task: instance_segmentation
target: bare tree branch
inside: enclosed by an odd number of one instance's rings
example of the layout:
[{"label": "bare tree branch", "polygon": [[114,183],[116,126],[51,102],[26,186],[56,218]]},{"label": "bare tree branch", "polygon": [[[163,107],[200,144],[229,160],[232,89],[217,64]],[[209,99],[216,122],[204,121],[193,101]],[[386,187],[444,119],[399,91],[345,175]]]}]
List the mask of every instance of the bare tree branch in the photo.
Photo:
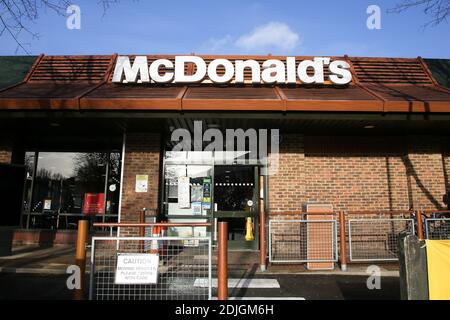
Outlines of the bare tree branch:
[{"label": "bare tree branch", "polygon": [[447,22],[447,18],[450,14],[450,0],[405,0],[394,7],[388,10],[388,13],[400,13],[410,9],[414,7],[421,7],[426,15],[431,16],[431,20],[424,25],[423,28],[430,26],[434,27],[444,22]]},{"label": "bare tree branch", "polygon": [[[33,32],[31,24],[35,23],[39,19],[41,10],[49,10],[61,16],[66,16],[67,7],[71,4],[68,0],[0,0],[0,37],[9,35],[13,39],[17,45],[16,51],[23,50],[26,54],[30,54],[21,38],[26,34],[34,38],[39,38],[38,34]],[[120,0],[98,0],[97,3],[103,7],[104,14],[111,6]]]}]

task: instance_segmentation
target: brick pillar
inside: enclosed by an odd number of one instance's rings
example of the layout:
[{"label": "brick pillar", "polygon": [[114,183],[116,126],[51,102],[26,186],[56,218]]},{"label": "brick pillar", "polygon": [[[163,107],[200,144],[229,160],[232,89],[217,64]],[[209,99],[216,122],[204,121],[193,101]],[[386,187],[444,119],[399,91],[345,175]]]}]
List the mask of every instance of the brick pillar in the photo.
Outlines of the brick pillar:
[{"label": "brick pillar", "polygon": [[[158,209],[158,198],[160,167],[160,133],[127,133],[124,160],[123,184],[121,208],[121,222],[139,222],[139,212],[145,207],[147,210],[147,215],[157,215]],[[148,192],[137,193],[135,189],[136,182],[136,175],[148,175]],[[139,231],[135,230],[136,234]]]},{"label": "brick pillar", "polygon": [[269,211],[271,215],[282,212],[288,212],[297,213],[303,209],[301,207],[304,200],[305,187],[307,182],[305,180],[305,165],[304,142],[304,136],[301,134],[287,134],[282,136],[279,152],[279,160],[278,171],[273,175],[269,176]]},{"label": "brick pillar", "polygon": [[12,141],[5,139],[0,138],[0,164],[10,164],[12,160]]},{"label": "brick pillar", "polygon": [[444,209],[444,204],[442,201],[442,197],[445,192],[445,187],[444,168],[442,158],[442,152],[440,142],[437,138],[429,136],[408,136],[408,153],[403,160],[406,168],[408,180],[410,197],[414,209]]}]

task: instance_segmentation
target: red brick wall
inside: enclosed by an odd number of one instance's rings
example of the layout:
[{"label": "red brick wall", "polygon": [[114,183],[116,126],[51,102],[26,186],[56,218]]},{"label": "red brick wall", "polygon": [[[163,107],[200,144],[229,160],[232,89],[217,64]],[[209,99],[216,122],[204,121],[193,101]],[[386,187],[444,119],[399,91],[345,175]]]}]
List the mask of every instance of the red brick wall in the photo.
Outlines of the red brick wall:
[{"label": "red brick wall", "polygon": [[[137,222],[139,219],[139,213],[143,208],[147,208],[147,215],[156,215],[158,208],[158,195],[160,167],[160,135],[151,133],[128,133],[126,137],[126,143],[124,159],[123,188],[121,208],[121,222]],[[148,184],[148,192],[142,193],[136,193],[135,189],[136,175],[148,175],[149,179]]]},{"label": "red brick wall", "polygon": [[435,137],[425,136],[410,136],[408,140],[408,154],[405,158],[405,163],[407,170],[410,187],[410,196],[415,209],[443,209],[442,197],[445,192],[445,184],[444,169],[442,155],[441,139]]},{"label": "red brick wall", "polygon": [[446,190],[450,190],[450,137],[444,137],[441,141],[442,150],[442,154],[443,158],[442,157],[444,173],[444,178]]},{"label": "red brick wall", "polygon": [[301,207],[302,202],[304,201],[305,180],[304,171],[305,173],[303,135],[293,134],[282,135],[282,140],[280,145],[278,170],[276,174],[269,176],[269,210],[271,213],[282,212],[289,212],[298,211]]},{"label": "red brick wall", "polygon": [[[333,204],[335,210],[406,210],[412,207],[418,209],[434,209],[443,207],[442,196],[445,190],[444,168],[440,140],[432,137],[317,137],[297,135],[284,135],[280,147],[279,166],[277,174],[269,177],[269,197],[270,213],[274,215],[281,212],[293,213],[302,209],[302,204],[306,202],[317,202]],[[449,156],[443,156],[448,162],[446,172],[450,172],[450,163]]]},{"label": "red brick wall", "polygon": [[443,155],[444,173],[445,183],[447,190],[450,190],[450,154],[445,154]]},{"label": "red brick wall", "polygon": [[306,147],[306,181],[308,181],[306,188],[307,201],[314,202],[323,202],[333,204],[335,210],[403,210],[409,208],[406,172],[402,159],[402,141],[398,138],[389,138],[390,144],[386,147],[385,138],[359,137],[308,137]]}]

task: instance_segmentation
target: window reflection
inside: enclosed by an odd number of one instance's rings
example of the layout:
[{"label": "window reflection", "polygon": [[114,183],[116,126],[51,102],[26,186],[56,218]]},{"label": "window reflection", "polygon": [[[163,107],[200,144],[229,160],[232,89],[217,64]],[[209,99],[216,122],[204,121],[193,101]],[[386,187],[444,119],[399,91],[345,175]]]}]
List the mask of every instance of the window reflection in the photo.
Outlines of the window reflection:
[{"label": "window reflection", "polygon": [[106,168],[105,158],[108,154],[100,153],[53,153],[41,152],[38,157],[38,162],[34,188],[34,195],[31,212],[57,211],[59,213],[63,212],[82,213],[82,207],[85,193],[104,193]]},{"label": "window reflection", "polygon": [[250,211],[249,200],[251,205],[254,200],[254,185],[255,179],[254,168],[249,166],[215,166],[215,173],[214,200],[218,211]]},{"label": "window reflection", "polygon": [[[120,193],[120,179],[121,153],[51,152],[26,152],[25,161],[27,172],[27,177],[24,210],[32,215],[32,226],[42,228],[55,227],[55,219],[57,219],[56,225],[60,224],[60,217],[64,215],[63,227],[68,227],[76,225],[76,221],[83,216],[89,216],[117,214],[118,210]],[[40,214],[39,219],[35,218]]]}]

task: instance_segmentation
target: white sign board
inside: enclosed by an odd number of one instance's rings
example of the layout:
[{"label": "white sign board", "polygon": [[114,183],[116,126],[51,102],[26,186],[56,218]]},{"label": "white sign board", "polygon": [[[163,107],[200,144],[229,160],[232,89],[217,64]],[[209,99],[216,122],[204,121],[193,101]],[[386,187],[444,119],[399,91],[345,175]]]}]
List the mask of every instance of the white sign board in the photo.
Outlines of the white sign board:
[{"label": "white sign board", "polygon": [[179,208],[190,208],[191,204],[190,199],[191,201],[190,192],[190,178],[185,176],[180,176],[182,177],[178,177],[178,204]]},{"label": "white sign board", "polygon": [[117,256],[117,264],[115,276],[115,284],[156,284],[158,279],[158,274],[159,256],[156,254],[133,254],[119,253]]},{"label": "white sign board", "polygon": [[50,199],[46,199],[45,198],[44,203],[43,209],[46,210],[51,210],[51,204],[52,200]]},{"label": "white sign board", "polygon": [[139,193],[143,193],[148,191],[148,175],[136,175],[136,179],[135,192]]},{"label": "white sign board", "polygon": [[[250,59],[231,61],[223,58],[215,59],[209,62],[205,61],[201,56],[176,56],[173,62],[167,59],[158,59],[150,61],[146,56],[136,56],[133,61],[127,56],[118,56],[113,76],[112,82],[117,83],[193,83],[201,82],[206,79],[213,83],[225,84],[234,81],[237,85],[245,82],[245,70],[250,68],[252,72],[251,80],[252,84],[296,84],[298,79],[303,84],[322,84],[328,81],[337,85],[349,84],[352,80],[352,75],[350,71],[350,64],[344,60],[334,60],[330,57],[316,57],[296,62],[296,57],[292,56],[282,60],[270,58],[262,62]],[[188,64],[195,65],[195,74],[186,74]],[[162,66],[165,70],[163,75],[160,70]],[[328,74],[324,71],[328,69]]]}]

